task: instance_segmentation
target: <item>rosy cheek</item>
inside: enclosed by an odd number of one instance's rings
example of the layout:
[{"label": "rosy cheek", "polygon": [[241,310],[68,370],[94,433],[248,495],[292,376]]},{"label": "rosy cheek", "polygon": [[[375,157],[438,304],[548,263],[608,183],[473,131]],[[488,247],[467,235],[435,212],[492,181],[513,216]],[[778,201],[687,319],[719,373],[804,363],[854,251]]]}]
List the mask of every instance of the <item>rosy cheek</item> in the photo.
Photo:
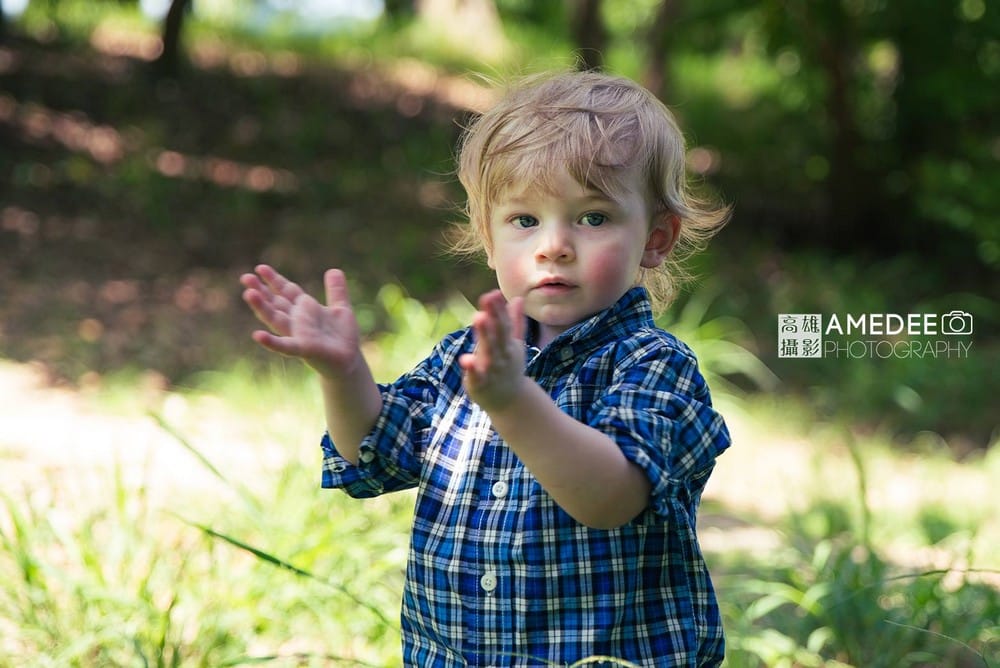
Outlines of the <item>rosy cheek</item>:
[{"label": "rosy cheek", "polygon": [[517,260],[517,256],[502,255],[498,257],[494,257],[494,269],[497,275],[498,281],[505,293],[509,292],[514,294],[518,293],[524,281],[525,271],[521,264]]},{"label": "rosy cheek", "polygon": [[623,251],[618,251],[606,252],[598,254],[592,257],[586,266],[586,272],[589,279],[597,285],[602,285],[608,282],[617,280],[625,269],[624,262],[627,255]]}]

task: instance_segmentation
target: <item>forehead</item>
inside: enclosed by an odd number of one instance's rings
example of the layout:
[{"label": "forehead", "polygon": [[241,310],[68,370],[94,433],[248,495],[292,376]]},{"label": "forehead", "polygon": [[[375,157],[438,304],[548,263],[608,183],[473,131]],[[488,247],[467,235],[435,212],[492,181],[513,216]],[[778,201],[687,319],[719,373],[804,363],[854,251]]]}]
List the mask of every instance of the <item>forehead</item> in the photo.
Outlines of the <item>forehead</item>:
[{"label": "forehead", "polygon": [[554,168],[550,171],[532,178],[519,179],[511,183],[496,195],[495,200],[497,204],[525,202],[551,197],[562,199],[614,199],[616,193],[610,193],[586,183],[574,177],[564,168]]},{"label": "forehead", "polygon": [[533,164],[533,168],[518,171],[493,191],[490,204],[497,206],[507,202],[516,202],[548,197],[575,199],[600,199],[617,202],[631,195],[643,193],[641,170],[635,166],[615,167],[591,164],[585,165],[553,161],[546,164]]}]

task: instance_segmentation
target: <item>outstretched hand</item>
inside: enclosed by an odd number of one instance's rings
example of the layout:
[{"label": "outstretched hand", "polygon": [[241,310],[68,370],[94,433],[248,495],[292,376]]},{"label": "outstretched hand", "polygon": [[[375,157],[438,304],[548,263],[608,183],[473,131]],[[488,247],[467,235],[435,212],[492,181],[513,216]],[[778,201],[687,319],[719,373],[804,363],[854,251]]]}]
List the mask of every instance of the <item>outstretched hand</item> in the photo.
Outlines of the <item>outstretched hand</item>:
[{"label": "outstretched hand", "polygon": [[525,355],[524,346],[525,325],[523,311],[523,299],[519,298],[507,303],[498,289],[482,295],[479,300],[479,311],[474,315],[472,324],[476,339],[474,352],[460,356],[459,363],[464,372],[464,385],[471,399],[488,411],[503,409],[510,405],[516,397],[526,379],[524,372]]},{"label": "outstretched hand", "polygon": [[269,329],[255,331],[251,337],[264,348],[283,354],[300,358],[325,377],[332,378],[350,373],[362,358],[360,350],[360,335],[356,317],[349,300],[345,277],[342,271],[332,268],[323,275],[327,302],[325,306],[308,294],[297,284],[289,280],[268,265],[258,265],[253,273],[244,274],[240,280],[244,287],[243,298],[257,317]]}]

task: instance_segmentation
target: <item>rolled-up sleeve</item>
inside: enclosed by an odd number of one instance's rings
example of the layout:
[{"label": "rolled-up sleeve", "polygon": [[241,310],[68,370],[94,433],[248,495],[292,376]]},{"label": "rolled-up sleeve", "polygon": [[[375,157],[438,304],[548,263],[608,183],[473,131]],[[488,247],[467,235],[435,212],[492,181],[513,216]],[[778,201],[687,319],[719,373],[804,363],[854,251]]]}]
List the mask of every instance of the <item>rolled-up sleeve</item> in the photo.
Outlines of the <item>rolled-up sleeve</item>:
[{"label": "rolled-up sleeve", "polygon": [[449,344],[453,342],[452,336],[440,343],[428,357],[412,370],[391,384],[379,384],[382,400],[382,408],[372,429],[360,444],[358,465],[353,465],[341,456],[327,433],[322,437],[321,446],[323,452],[322,487],[342,489],[353,497],[363,498],[415,487],[419,482],[424,448],[432,432],[441,385],[442,370]]},{"label": "rolled-up sleeve", "polygon": [[694,356],[682,348],[648,346],[630,352],[626,358],[619,360],[611,383],[601,394],[590,415],[589,425],[613,437],[627,458],[644,471],[651,483],[651,507],[657,514],[667,515],[670,500],[688,489],[691,481],[710,472],[718,455],[730,445],[730,436],[722,418],[712,407],[707,385],[699,371]]},{"label": "rolled-up sleeve", "polygon": [[410,488],[417,484],[419,467],[418,458],[418,440],[411,435],[420,431],[415,425],[423,415],[420,404],[407,401],[406,393],[391,385],[379,385],[383,402],[382,409],[373,428],[360,444],[358,465],[354,465],[340,455],[328,433],[324,434],[320,444],[323,451],[322,488],[341,488],[353,497],[362,498],[377,496],[383,493]]}]

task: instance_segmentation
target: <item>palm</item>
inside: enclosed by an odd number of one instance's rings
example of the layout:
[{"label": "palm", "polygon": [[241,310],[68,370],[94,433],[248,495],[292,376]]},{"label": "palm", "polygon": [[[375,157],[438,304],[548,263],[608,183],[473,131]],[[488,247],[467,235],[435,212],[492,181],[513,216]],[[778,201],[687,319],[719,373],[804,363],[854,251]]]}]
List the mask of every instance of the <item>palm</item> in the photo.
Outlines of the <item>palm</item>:
[{"label": "palm", "polygon": [[357,320],[349,301],[343,274],[335,270],[328,271],[325,277],[327,305],[322,305],[299,286],[266,265],[260,265],[254,274],[246,274],[240,280],[246,288],[243,296],[257,317],[271,331],[256,331],[253,336],[258,343],[267,348],[283,354],[299,357],[323,375],[332,376],[345,372],[360,357],[360,338]]},{"label": "palm", "polygon": [[292,305],[289,315],[289,331],[286,337],[287,343],[292,344],[294,351],[290,353],[301,357],[310,365],[322,373],[331,371],[328,367],[341,368],[354,360],[355,354],[360,349],[360,336],[356,317],[350,307],[338,304],[323,306],[308,294],[303,294]]}]

